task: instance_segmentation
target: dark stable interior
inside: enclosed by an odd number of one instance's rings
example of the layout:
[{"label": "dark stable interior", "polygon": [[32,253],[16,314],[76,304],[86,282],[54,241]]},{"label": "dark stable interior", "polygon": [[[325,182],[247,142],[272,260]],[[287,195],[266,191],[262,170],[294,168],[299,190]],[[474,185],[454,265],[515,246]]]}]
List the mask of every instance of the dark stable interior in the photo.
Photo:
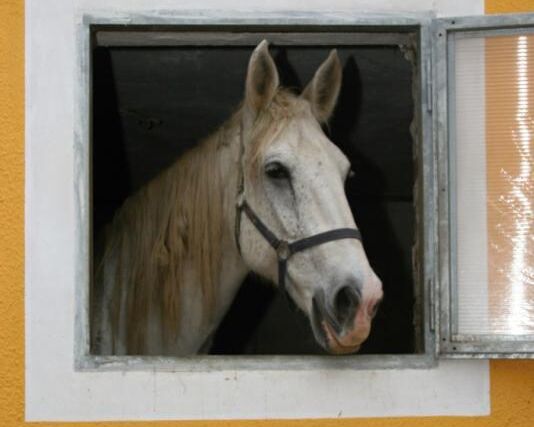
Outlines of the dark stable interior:
[{"label": "dark stable interior", "polygon": [[[253,47],[96,48],[93,53],[93,232],[95,236],[127,197],[169,165],[183,152],[213,131],[233,112],[243,96],[246,69]],[[388,354],[411,353],[418,351],[415,341],[419,325],[414,325],[414,280],[412,257],[415,232],[413,139],[409,130],[415,114],[412,90],[413,66],[398,46],[337,46],[343,66],[343,84],[337,107],[328,129],[331,140],[339,146],[352,162],[355,178],[348,181],[346,191],[357,224],[362,231],[365,250],[373,268],[383,282],[385,298],[374,323],[371,335],[359,353]],[[251,274],[244,283],[235,301],[216,333],[210,354],[325,354],[315,342],[308,319],[270,285]],[[277,64],[282,84],[300,91],[310,80],[317,68],[327,56],[331,47],[282,47],[270,46],[270,50]]]}]

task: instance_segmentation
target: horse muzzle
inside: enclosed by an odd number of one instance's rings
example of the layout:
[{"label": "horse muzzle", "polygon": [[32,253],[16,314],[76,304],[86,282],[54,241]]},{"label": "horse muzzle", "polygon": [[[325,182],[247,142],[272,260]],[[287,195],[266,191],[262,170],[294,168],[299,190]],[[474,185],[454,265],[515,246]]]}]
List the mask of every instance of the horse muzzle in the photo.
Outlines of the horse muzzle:
[{"label": "horse muzzle", "polygon": [[311,323],[316,340],[329,352],[333,354],[347,354],[357,352],[370,333],[372,319],[375,315],[382,297],[382,291],[371,297],[363,297],[358,286],[348,285],[339,288],[334,292],[332,297],[327,298],[324,291],[320,290],[313,296],[312,305]]}]

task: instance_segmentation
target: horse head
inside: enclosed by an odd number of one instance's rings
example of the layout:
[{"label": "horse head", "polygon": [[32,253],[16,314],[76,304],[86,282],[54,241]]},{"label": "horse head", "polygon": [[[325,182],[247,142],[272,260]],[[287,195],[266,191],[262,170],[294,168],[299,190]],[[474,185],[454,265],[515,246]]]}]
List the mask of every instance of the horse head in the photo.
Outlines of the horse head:
[{"label": "horse head", "polygon": [[[280,87],[277,69],[268,49],[267,42],[263,41],[254,51],[249,61],[241,121],[241,153],[240,158],[241,186],[237,196],[243,198],[252,213],[243,220],[241,211],[237,211],[239,225],[237,240],[242,257],[248,268],[278,284],[285,280],[287,292],[299,308],[308,316],[316,340],[330,353],[348,353],[357,351],[370,332],[372,319],[383,295],[381,282],[370,266],[360,239],[355,238],[331,238],[291,254],[280,255],[275,249],[279,242],[297,242],[312,236],[327,235],[329,231],[349,230],[349,237],[357,236],[357,228],[344,191],[344,182],[351,170],[349,160],[329,139],[322,129],[333,113],[340,89],[342,73],[340,61],[335,50],[330,53],[300,96],[296,95]],[[275,246],[257,229],[259,220],[278,241]],[[281,256],[285,258],[284,270],[280,273]]]}]

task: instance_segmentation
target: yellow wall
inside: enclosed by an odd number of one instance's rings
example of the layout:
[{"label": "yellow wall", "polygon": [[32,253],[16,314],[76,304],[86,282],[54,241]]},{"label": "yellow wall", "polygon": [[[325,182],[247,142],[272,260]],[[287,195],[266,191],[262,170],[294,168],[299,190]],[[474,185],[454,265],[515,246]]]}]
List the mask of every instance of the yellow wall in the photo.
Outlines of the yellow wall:
[{"label": "yellow wall", "polygon": [[[24,242],[23,231],[24,197],[24,15],[23,0],[0,0],[0,238],[0,427],[19,426],[24,424],[24,325],[23,288]],[[332,420],[323,420],[234,422],[224,421],[215,423],[209,422],[115,423],[79,424],[85,426],[100,425],[154,425],[163,426],[178,425],[182,427],[216,425],[221,427],[256,426],[344,426],[428,427],[453,426],[477,427],[488,426],[504,426],[525,427],[534,425],[534,362],[524,361],[492,361],[491,366],[491,390],[492,412],[490,417],[457,418],[423,418]],[[487,13],[496,13],[534,11],[534,0],[486,0]],[[55,423],[43,423],[44,427]]]},{"label": "yellow wall", "polygon": [[486,13],[490,14],[505,13],[511,13],[534,12],[534,0],[485,0],[485,7]]}]

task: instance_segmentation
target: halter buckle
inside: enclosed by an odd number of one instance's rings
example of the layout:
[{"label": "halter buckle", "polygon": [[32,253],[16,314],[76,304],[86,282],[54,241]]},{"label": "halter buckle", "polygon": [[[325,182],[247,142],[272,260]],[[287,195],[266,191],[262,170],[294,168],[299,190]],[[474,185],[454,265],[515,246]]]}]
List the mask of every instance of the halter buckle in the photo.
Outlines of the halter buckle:
[{"label": "halter buckle", "polygon": [[276,248],[276,252],[279,259],[283,260],[287,260],[289,258],[291,254],[289,244],[288,242],[284,240],[280,240]]}]

